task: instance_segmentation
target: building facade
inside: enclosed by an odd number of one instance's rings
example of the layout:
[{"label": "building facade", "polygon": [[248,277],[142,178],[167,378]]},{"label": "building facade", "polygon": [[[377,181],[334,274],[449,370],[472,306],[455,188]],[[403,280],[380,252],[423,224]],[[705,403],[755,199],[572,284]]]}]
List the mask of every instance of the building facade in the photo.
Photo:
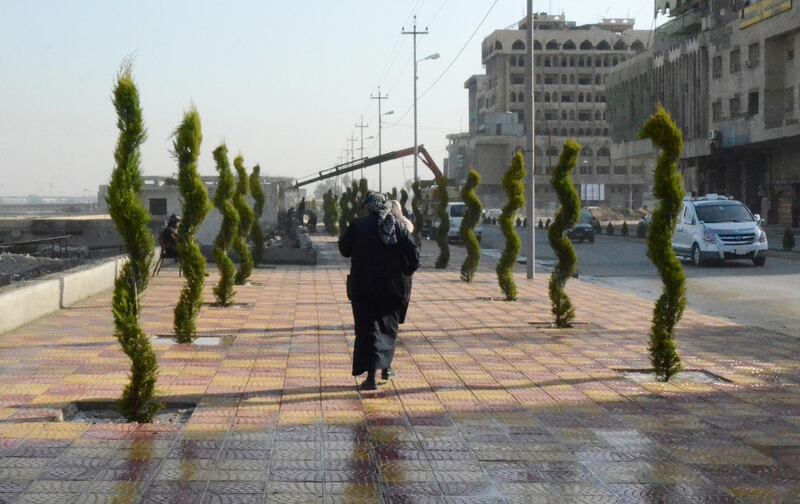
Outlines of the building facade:
[{"label": "building facade", "polygon": [[631,159],[613,163],[610,153],[610,133],[606,108],[606,79],[612,68],[645,50],[650,31],[633,30],[633,19],[604,19],[601,23],[579,26],[560,15],[541,14],[534,15],[534,91],[532,97],[524,90],[527,53],[525,19],[514,29],[496,30],[483,40],[482,59],[486,74],[472,76],[464,83],[468,93],[469,132],[448,135],[448,177],[463,182],[469,169],[474,167],[482,176],[482,185],[479,191],[487,207],[498,207],[506,201],[500,182],[515,151],[525,147],[525,103],[532,98],[535,102],[535,178],[537,207],[547,212],[555,209],[557,199],[549,184],[548,176],[558,159],[564,141],[571,137],[584,146],[574,175],[584,203],[633,208],[641,206],[650,180],[643,166]]},{"label": "building facade", "polygon": [[659,103],[663,104],[683,132],[685,145],[680,164],[686,191],[694,194],[719,193],[736,197],[773,224],[798,226],[800,218],[800,128],[797,104],[800,100],[800,72],[796,55],[800,49],[800,15],[789,0],[726,1],[718,0],[687,1],[671,7],[667,1],[658,0],[655,5],[662,10],[670,9],[671,20],[657,29],[652,47],[614,69],[608,77],[608,101],[612,138],[612,158],[643,161],[652,166],[656,154],[649,142],[637,139],[638,129]]}]

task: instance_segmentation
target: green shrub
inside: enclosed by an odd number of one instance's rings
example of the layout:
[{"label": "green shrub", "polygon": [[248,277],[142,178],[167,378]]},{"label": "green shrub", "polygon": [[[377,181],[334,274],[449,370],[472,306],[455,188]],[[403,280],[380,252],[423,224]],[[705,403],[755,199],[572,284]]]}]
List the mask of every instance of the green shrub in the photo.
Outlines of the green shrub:
[{"label": "green shrub", "polygon": [[483,207],[481,202],[476,193],[476,189],[480,184],[480,176],[478,172],[471,168],[468,173],[466,183],[462,189],[461,195],[462,199],[466,206],[466,210],[461,222],[459,232],[466,249],[467,254],[461,266],[461,279],[466,282],[471,282],[479,264],[480,260],[480,245],[474,230],[480,219]]},{"label": "green shrub", "polygon": [[571,301],[564,288],[570,276],[574,273],[577,258],[573,245],[565,233],[577,223],[580,211],[580,200],[571,178],[571,173],[575,166],[581,145],[569,139],[564,145],[560,160],[551,177],[551,183],[559,199],[560,206],[548,231],[549,242],[558,260],[549,281],[549,293],[556,326],[560,328],[570,327],[575,315],[575,311]]},{"label": "green shrub", "polygon": [[405,189],[401,189],[400,194],[400,200],[399,200],[403,216],[408,217],[408,212],[406,208],[406,204],[407,204],[409,198],[408,193]]},{"label": "green shrub", "polygon": [[507,202],[503,207],[499,222],[505,238],[505,247],[499,260],[496,269],[499,285],[505,296],[505,300],[515,300],[517,296],[517,288],[513,278],[513,269],[521,247],[521,240],[514,226],[514,217],[517,211],[525,205],[524,185],[525,171],[523,152],[517,152],[514,157],[510,166],[502,180],[502,184],[507,196]]},{"label": "green shrub", "polygon": [[621,231],[620,235],[625,237],[629,236],[629,229],[626,221],[624,221],[622,227],[621,226]]},{"label": "green shrub", "polygon": [[787,226],[784,231],[783,236],[782,242],[782,246],[784,250],[789,251],[793,250],[796,245],[794,235],[791,228]]},{"label": "green shrub", "polygon": [[339,233],[344,233],[348,226],[350,221],[349,217],[350,213],[349,207],[351,199],[351,188],[347,187],[344,193],[341,194],[339,200],[339,206],[341,211],[339,218]]},{"label": "green shrub", "polygon": [[682,134],[663,107],[659,106],[655,114],[648,119],[640,134],[640,138],[649,138],[661,151],[655,171],[653,193],[658,202],[652,216],[652,222],[648,240],[648,256],[658,270],[663,284],[662,293],[655,305],[652,322],[649,348],[651,361],[657,376],[660,380],[667,381],[682,368],[674,339],[676,325],[681,318],[686,306],[685,287],[685,276],[681,265],[672,248],[673,231],[682,205],[683,194],[681,177],[677,165],[683,146]]},{"label": "green shrub", "polygon": [[220,278],[213,290],[216,302],[219,306],[229,306],[232,302],[235,294],[234,285],[235,266],[228,254],[233,244],[238,238],[240,219],[237,211],[233,203],[233,198],[235,187],[235,181],[230,166],[227,146],[223,143],[213,151],[213,155],[219,175],[217,187],[214,198],[214,205],[219,211],[222,217],[220,229],[214,241],[214,254],[215,262],[220,272]]},{"label": "green shrub", "polygon": [[234,205],[240,218],[240,223],[239,232],[237,238],[234,242],[234,249],[238,255],[240,260],[238,269],[235,276],[235,285],[244,285],[250,276],[254,267],[253,260],[249,247],[247,246],[247,242],[255,217],[254,210],[247,204],[247,198],[249,191],[249,181],[247,173],[244,166],[244,158],[239,154],[234,160],[234,164],[237,174],[237,179],[236,192],[233,199]]},{"label": "green shrub", "polygon": [[421,208],[422,198],[421,186],[419,180],[415,180],[411,185],[413,195],[411,204],[413,217],[414,231],[413,235],[418,245],[421,242],[420,237],[422,228],[424,224],[424,216]]},{"label": "green shrub", "polygon": [[256,266],[262,262],[265,242],[265,235],[260,222],[265,206],[265,194],[263,190],[260,172],[260,165],[256,164],[253,169],[249,179],[250,190],[254,201],[254,219],[250,235],[253,249],[253,261]]},{"label": "green shrub", "polygon": [[637,226],[636,235],[639,238],[646,238],[648,234],[648,226],[645,222],[641,221]]},{"label": "green shrub", "polygon": [[338,236],[338,206],[336,197],[333,193],[332,189],[329,189],[323,196],[323,223],[327,232],[332,236]]},{"label": "green shrub", "polygon": [[609,221],[607,225],[606,230],[607,235],[614,235],[615,231],[615,230],[611,222]]},{"label": "green shrub", "polygon": [[435,263],[436,269],[444,269],[448,266],[450,255],[448,239],[448,234],[450,226],[449,216],[447,207],[449,200],[447,189],[447,181],[446,177],[442,177],[437,182],[436,196],[437,202],[437,213],[439,220],[439,225],[437,229],[436,240],[440,251]]},{"label": "green shrub", "polygon": [[174,328],[178,343],[191,343],[196,337],[196,319],[202,305],[202,297],[204,282],[207,270],[207,265],[196,238],[197,230],[204,220],[211,208],[206,188],[198,172],[198,163],[202,138],[200,115],[194,107],[185,113],[182,122],[175,131],[173,143],[173,154],[178,163],[178,177],[180,197],[182,204],[183,215],[177,230],[178,240],[177,247],[184,284],[179,300],[174,310]]},{"label": "green shrub", "polygon": [[117,114],[117,125],[119,135],[114,155],[115,164],[109,185],[106,200],[112,220],[123,241],[129,259],[121,269],[115,281],[112,302],[112,311],[114,322],[114,334],[122,349],[130,360],[130,375],[118,404],[119,409],[129,422],[150,422],[162,406],[153,399],[158,373],[158,365],[155,353],[139,322],[139,293],[146,287],[154,251],[154,240],[149,228],[150,217],[139,197],[143,184],[140,168],[140,147],[146,137],[138,91],[132,76],[132,63],[126,60],[119,71],[113,91],[113,104]]}]

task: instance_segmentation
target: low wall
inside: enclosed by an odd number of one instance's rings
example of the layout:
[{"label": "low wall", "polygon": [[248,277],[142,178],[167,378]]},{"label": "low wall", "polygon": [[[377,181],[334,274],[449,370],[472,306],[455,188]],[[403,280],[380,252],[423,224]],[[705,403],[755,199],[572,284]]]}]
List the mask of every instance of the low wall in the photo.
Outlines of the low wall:
[{"label": "low wall", "polygon": [[51,275],[37,280],[10,285],[0,289],[0,334],[12,330],[43,316],[74,304],[83,299],[113,287],[117,273],[126,259],[121,256],[72,270]]}]

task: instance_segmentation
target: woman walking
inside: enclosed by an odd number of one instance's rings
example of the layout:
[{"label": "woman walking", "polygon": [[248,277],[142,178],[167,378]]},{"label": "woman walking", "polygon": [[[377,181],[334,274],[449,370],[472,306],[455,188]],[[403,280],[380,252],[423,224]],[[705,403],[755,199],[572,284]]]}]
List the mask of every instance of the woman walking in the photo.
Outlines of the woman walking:
[{"label": "woman walking", "polygon": [[351,271],[347,281],[347,293],[352,305],[356,338],[355,342],[352,375],[357,376],[367,372],[367,377],[359,387],[363,390],[373,390],[377,388],[376,373],[379,368],[382,372],[382,379],[389,379],[392,374],[391,368],[399,324],[408,302],[410,282],[406,281],[419,266],[419,252],[409,232],[398,221],[392,212],[392,205],[385,195],[378,193],[370,193],[362,205],[368,210],[369,215],[353,220],[339,239],[339,249],[343,257],[351,257]]},{"label": "woman walking", "polygon": [[[407,231],[410,236],[413,235],[414,230],[414,226],[410,219],[409,219],[403,215],[401,203],[396,200],[391,200],[391,212],[397,222]],[[405,296],[400,314],[399,324],[404,324],[408,307],[410,303],[410,299],[412,288],[412,274],[403,274],[402,276],[405,286]],[[391,376],[392,371],[389,369],[389,376]]]}]

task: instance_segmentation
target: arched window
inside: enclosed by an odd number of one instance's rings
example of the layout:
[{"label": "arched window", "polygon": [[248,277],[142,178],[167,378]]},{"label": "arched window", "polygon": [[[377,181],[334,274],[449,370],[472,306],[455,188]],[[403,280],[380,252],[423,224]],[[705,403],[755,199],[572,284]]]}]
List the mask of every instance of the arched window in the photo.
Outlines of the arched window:
[{"label": "arched window", "polygon": [[565,128],[561,128],[560,132],[561,136],[566,137],[567,135],[567,129]]},{"label": "arched window", "polygon": [[585,101],[583,92],[579,92],[577,96],[577,102],[582,103]]},{"label": "arched window", "polygon": [[591,103],[592,101],[592,92],[591,94],[590,92],[586,94],[586,101],[587,103]]},{"label": "arched window", "polygon": [[517,62],[518,66],[523,67],[525,66],[525,56],[521,55],[520,54],[517,58]]},{"label": "arched window", "polygon": [[513,42],[512,46],[512,50],[524,50],[526,49],[525,44],[522,40],[517,40]]},{"label": "arched window", "polygon": [[496,50],[502,50],[503,48],[503,47],[502,43],[498,40],[499,41],[495,41],[494,48]]},{"label": "arched window", "polygon": [[549,92],[545,92],[544,95],[544,101],[546,102],[550,102],[551,100],[550,94]]},{"label": "arched window", "polygon": [[610,50],[611,48],[610,44],[606,40],[602,40],[596,45],[596,49],[599,50]]},{"label": "arched window", "polygon": [[512,91],[510,94],[510,102],[512,103],[516,103],[517,101],[517,97],[516,93]]},{"label": "arched window", "polygon": [[584,40],[580,45],[580,49],[583,50],[591,50],[593,47],[592,43],[590,41],[586,40]]},{"label": "arched window", "polygon": [[534,43],[533,48],[534,46],[534,50],[542,50],[542,44],[537,40],[535,40]]},{"label": "arched window", "polygon": [[522,103],[525,101],[524,96],[524,92],[520,91],[518,94],[517,99],[518,97],[518,102]]},{"label": "arched window", "polygon": [[547,55],[544,59],[544,66],[546,67],[550,67],[551,65],[550,57],[548,56]]},{"label": "arched window", "polygon": [[562,49],[567,50],[575,50],[576,46],[575,44],[572,40],[568,40],[562,45]]},{"label": "arched window", "polygon": [[581,157],[586,158],[593,157],[594,153],[590,146],[586,146],[581,149],[580,153]]},{"label": "arched window", "polygon": [[559,48],[559,44],[554,40],[550,40],[546,45],[545,48],[548,50],[556,50]]},{"label": "arched window", "polygon": [[[604,158],[606,158],[610,156],[610,152],[608,148],[609,147],[603,146],[598,149],[597,153],[597,157]],[[607,132],[607,129],[603,131]]]},{"label": "arched window", "polygon": [[567,114],[566,110],[561,110],[561,119],[563,120],[567,120]]},{"label": "arched window", "polygon": [[576,60],[575,56],[570,56],[569,61],[569,65],[570,67],[574,67],[576,63]]},{"label": "arched window", "polygon": [[617,56],[614,56],[612,60],[612,66],[616,66],[619,62],[619,60]]},{"label": "arched window", "polygon": [[563,74],[561,76],[561,83],[563,84],[567,84],[567,75]]},{"label": "arched window", "polygon": [[632,43],[631,47],[632,51],[633,49],[637,54],[644,51],[645,50],[645,46],[644,45],[640,40],[637,40]]},{"label": "arched window", "polygon": [[627,44],[621,39],[614,44],[613,49],[616,50],[627,50],[628,48]]}]

